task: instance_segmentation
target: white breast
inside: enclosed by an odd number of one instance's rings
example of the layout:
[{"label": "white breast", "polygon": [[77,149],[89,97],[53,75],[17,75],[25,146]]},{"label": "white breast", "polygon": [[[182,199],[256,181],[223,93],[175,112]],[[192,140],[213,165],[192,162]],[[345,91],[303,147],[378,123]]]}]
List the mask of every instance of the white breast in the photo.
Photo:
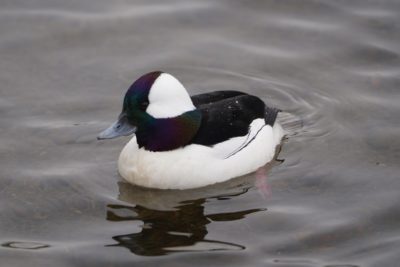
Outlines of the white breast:
[{"label": "white breast", "polygon": [[136,137],[133,137],[121,152],[118,163],[121,176],[130,183],[142,186],[163,189],[186,189],[200,187],[228,180],[257,170],[257,169],[273,159],[276,147],[281,141],[283,134],[281,126],[277,123],[273,127],[261,124],[257,119],[252,123],[253,127],[260,126],[260,130],[254,140],[245,146],[238,152],[230,156],[235,150],[245,144],[248,136],[234,138],[213,147],[192,144],[182,148],[171,151],[161,152],[151,152],[143,149],[139,149],[136,142]]}]

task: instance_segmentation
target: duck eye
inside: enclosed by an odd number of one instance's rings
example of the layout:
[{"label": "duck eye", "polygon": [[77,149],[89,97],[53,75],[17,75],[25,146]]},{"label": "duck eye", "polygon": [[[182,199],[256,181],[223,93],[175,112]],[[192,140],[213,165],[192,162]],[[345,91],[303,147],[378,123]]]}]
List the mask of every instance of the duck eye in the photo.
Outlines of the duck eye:
[{"label": "duck eye", "polygon": [[144,101],[139,104],[139,108],[144,111],[148,107],[149,103],[148,101]]}]

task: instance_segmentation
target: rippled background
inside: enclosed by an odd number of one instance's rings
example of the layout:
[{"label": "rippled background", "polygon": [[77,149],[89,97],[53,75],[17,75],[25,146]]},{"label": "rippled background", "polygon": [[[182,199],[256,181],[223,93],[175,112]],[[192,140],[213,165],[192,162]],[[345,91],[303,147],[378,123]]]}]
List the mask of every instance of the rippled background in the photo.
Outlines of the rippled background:
[{"label": "rippled background", "polygon": [[[397,266],[400,259],[400,210],[399,206],[400,118],[400,2],[395,0],[318,0],[213,1],[47,0],[4,0],[0,4],[0,256],[2,266],[212,266],[342,266]],[[125,184],[117,173],[116,160],[127,138],[105,142],[95,140],[96,135],[116,118],[121,108],[123,94],[132,81],[144,73],[159,69],[171,73],[180,79],[192,94],[217,90],[239,90],[258,95],[269,104],[285,110],[281,119],[289,134],[276,161],[269,168],[267,183],[269,193],[262,195],[254,184],[255,174],[203,189],[181,191],[163,191],[143,189]]]}]

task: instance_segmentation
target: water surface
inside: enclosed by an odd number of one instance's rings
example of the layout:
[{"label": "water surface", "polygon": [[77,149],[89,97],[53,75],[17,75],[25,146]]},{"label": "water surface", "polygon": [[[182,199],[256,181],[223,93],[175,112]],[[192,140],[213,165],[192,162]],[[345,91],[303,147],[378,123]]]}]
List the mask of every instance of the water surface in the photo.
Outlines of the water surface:
[{"label": "water surface", "polygon": [[[0,192],[0,265],[14,266],[175,266],[397,266],[400,259],[400,210],[399,206],[400,118],[399,90],[400,82],[400,2],[393,0],[310,1],[94,1],[4,0],[0,5]],[[264,101],[285,111],[281,119],[286,124],[288,136],[277,159],[267,173],[268,195],[261,195],[255,184],[255,175],[251,174],[225,183],[196,190],[176,191],[149,190],[128,185],[117,175],[116,160],[127,138],[105,142],[95,140],[96,135],[115,119],[120,110],[123,94],[132,81],[144,73],[158,69],[169,72],[179,78],[192,94],[218,90],[239,90],[260,96]]]}]

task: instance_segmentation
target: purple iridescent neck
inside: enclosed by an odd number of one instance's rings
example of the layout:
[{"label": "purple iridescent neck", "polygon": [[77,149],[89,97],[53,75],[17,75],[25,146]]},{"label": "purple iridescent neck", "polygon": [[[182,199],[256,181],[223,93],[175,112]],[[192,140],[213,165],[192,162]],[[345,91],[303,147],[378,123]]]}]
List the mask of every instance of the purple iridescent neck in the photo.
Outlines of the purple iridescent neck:
[{"label": "purple iridescent neck", "polygon": [[153,117],[142,124],[138,126],[138,131],[136,132],[137,140],[139,147],[143,147],[147,150],[152,151],[168,151],[182,147],[190,143],[198,131],[201,123],[201,112],[198,110],[193,110],[176,117],[170,118],[157,119]]}]

